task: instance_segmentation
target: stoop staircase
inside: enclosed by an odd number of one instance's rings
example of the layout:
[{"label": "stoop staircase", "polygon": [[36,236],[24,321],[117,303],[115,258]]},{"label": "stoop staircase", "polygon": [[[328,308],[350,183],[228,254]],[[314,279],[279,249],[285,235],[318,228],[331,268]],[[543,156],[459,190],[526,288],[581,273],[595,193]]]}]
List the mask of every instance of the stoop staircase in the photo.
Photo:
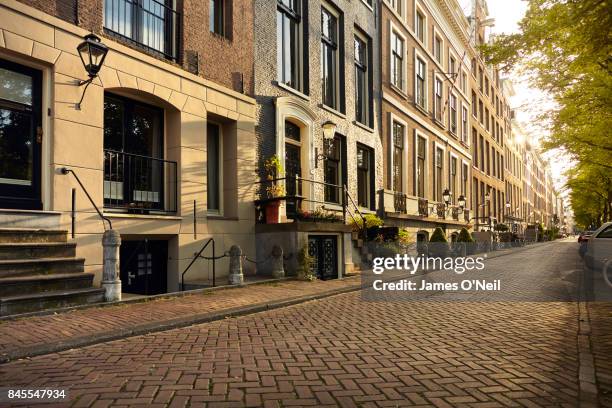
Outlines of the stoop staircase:
[{"label": "stoop staircase", "polygon": [[357,272],[366,270],[371,269],[372,265],[373,257],[363,239],[355,232],[352,233],[353,254],[354,254],[353,258],[354,260],[357,253],[361,262],[353,265],[353,271]]},{"label": "stoop staircase", "polygon": [[84,258],[76,258],[76,243],[67,242],[67,231],[48,229],[11,228],[0,228],[0,316],[24,313],[46,309],[51,309],[88,303],[104,302],[104,289],[92,287],[94,274],[84,272]]}]

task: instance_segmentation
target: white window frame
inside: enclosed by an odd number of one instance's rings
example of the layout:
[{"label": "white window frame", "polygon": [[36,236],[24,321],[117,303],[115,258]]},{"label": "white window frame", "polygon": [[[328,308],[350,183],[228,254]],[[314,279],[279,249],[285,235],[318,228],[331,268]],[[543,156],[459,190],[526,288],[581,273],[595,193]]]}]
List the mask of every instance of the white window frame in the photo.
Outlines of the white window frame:
[{"label": "white window frame", "polygon": [[[298,29],[298,36],[297,40],[298,50],[297,49],[298,57],[298,70],[299,86],[295,87],[286,84],[281,77],[282,70],[278,63],[278,57],[277,55],[276,70],[276,81],[281,87],[285,87],[303,94],[305,95],[309,92],[305,87],[305,74],[304,51],[304,20],[303,3],[300,1],[300,23]],[[279,38],[275,33],[277,51],[278,53],[278,44]],[[277,11],[279,5],[275,4],[275,14]]]},{"label": "white window frame", "polygon": [[[415,104],[426,111],[427,111],[428,107],[428,63],[427,58],[424,58],[422,54],[415,48],[414,53],[414,98]],[[419,58],[423,62],[425,67],[424,90],[424,106],[419,105],[417,102],[417,61]]]},{"label": "white window frame", "polygon": [[[321,1],[321,13],[323,13],[323,9],[336,18],[336,36],[337,45],[335,63],[335,93],[336,105],[335,107],[324,104],[325,106],[339,112],[343,112],[342,99],[341,73],[340,70],[341,60],[345,58],[345,49],[342,40],[343,27],[341,27],[341,14],[331,4],[326,1]],[[319,41],[322,42],[323,35],[321,26],[321,31]],[[323,54],[319,56],[323,59]]]},{"label": "white window frame", "polygon": [[395,2],[399,5],[400,9],[399,12],[391,3],[392,0],[385,0],[384,2],[389,8],[389,9],[393,11],[397,16],[404,17],[406,12],[406,0],[395,0]]},{"label": "white window frame", "polygon": [[[394,25],[391,20],[389,28],[390,32],[389,41],[389,72],[390,84],[396,89],[400,90],[404,95],[407,90],[407,48],[407,40],[406,36],[402,34],[400,29]],[[403,41],[402,60],[402,83],[400,87],[392,83],[391,78],[393,78],[392,72],[393,50],[392,46],[393,42],[393,36],[396,35]]]},{"label": "white window frame", "polygon": [[[372,45],[368,37],[364,34],[358,29],[354,29],[354,36],[360,39],[364,43],[366,47],[365,64],[366,68],[365,75],[365,79],[366,83],[364,99],[365,99],[365,123],[359,122],[356,116],[356,111],[355,114],[355,120],[362,124],[367,126],[371,126],[371,117],[370,113],[371,107],[371,93],[370,89],[372,88],[370,78],[369,72],[372,68],[370,65],[370,61],[374,61],[370,57]],[[355,90],[355,99],[357,94],[357,78],[354,78]],[[356,62],[356,58],[354,55],[354,60],[353,65],[355,68]],[[357,75],[354,69],[353,74]],[[353,53],[355,52],[353,46]]]},{"label": "white window frame", "polygon": [[[444,71],[445,61],[445,42],[444,38],[436,27],[434,25],[433,29],[432,46],[432,54],[433,60],[437,62]],[[437,59],[436,54],[437,49],[436,48],[436,38],[440,38],[440,60]],[[416,14],[415,17],[416,19]]]},{"label": "white window frame", "polygon": [[[461,103],[461,140],[465,145],[469,146],[470,144],[469,140],[470,120],[469,106],[463,100]],[[465,112],[465,122],[463,116]]]},{"label": "white window frame", "polygon": [[469,208],[469,203],[471,203],[471,200],[469,198],[470,194],[469,193],[471,184],[471,180],[470,169],[471,167],[469,162],[462,159],[461,162],[461,186],[460,188],[462,191],[463,187],[463,173],[464,167],[466,170],[466,175],[465,192],[461,193],[463,194],[466,201],[466,209]]},{"label": "white window frame", "polygon": [[[414,36],[418,43],[422,45],[425,50],[427,50],[428,40],[428,20],[427,15],[422,7],[418,4],[418,0],[414,0],[415,7],[414,8]],[[423,17],[423,40],[419,39],[418,35],[417,26],[417,13],[420,13]]]},{"label": "white window frame", "polygon": [[[448,123],[448,129],[453,135],[457,136],[459,133],[459,100],[457,94],[454,92],[450,92],[448,99],[449,103],[448,104],[448,112],[449,116]],[[453,133],[452,126],[452,115],[451,102],[451,98],[454,98],[455,104],[455,130]]]},{"label": "white window frame", "polygon": [[[413,191],[415,197],[427,199],[429,195],[429,188],[428,166],[430,161],[429,158],[429,137],[423,132],[415,128],[414,133],[414,187]],[[420,197],[418,194],[418,143],[419,137],[425,140],[425,157],[423,177],[424,177],[424,197]]]},{"label": "white window frame", "polygon": [[[444,80],[439,74],[434,74],[433,89],[433,106],[434,120],[443,126],[445,126],[444,113]],[[440,118],[438,121],[438,114],[436,106],[437,88],[436,90],[437,80],[442,84],[442,92],[440,104]],[[416,81],[415,83],[415,98],[416,96]]]},{"label": "white window frame", "polygon": [[449,150],[448,167],[448,175],[447,179],[448,183],[447,189],[451,192],[451,204],[456,204],[458,196],[457,191],[452,191],[452,181],[451,177],[452,159],[454,158],[456,161],[457,167],[455,170],[455,182],[457,186],[461,189],[460,181],[461,169],[461,162],[458,156],[453,152]]},{"label": "white window frame", "polygon": [[[445,168],[444,164],[446,155],[446,147],[440,143],[434,140],[434,146],[432,158],[433,166],[432,168],[433,172],[432,176],[433,200],[436,202],[444,202],[441,196],[442,201],[436,201],[436,176],[435,172],[437,171],[436,158],[438,149],[443,151],[441,157],[442,163],[442,168],[441,181],[448,181],[448,177],[445,176]],[[447,187],[444,182],[441,186],[441,192],[443,193],[444,189],[449,187]]]},{"label": "white window frame", "polygon": [[407,171],[407,154],[409,145],[408,142],[408,123],[396,115],[389,111],[389,121],[388,144],[389,145],[388,154],[389,165],[388,172],[389,181],[388,186],[390,190],[393,190],[394,182],[394,176],[393,172],[394,162],[393,158],[394,154],[393,125],[396,122],[404,127],[403,144],[404,153],[402,159],[402,189],[405,194],[408,188]]},{"label": "white window frame", "polygon": [[469,83],[467,71],[463,68],[461,68],[461,70],[460,87],[461,91],[466,98],[468,97],[468,81]]}]

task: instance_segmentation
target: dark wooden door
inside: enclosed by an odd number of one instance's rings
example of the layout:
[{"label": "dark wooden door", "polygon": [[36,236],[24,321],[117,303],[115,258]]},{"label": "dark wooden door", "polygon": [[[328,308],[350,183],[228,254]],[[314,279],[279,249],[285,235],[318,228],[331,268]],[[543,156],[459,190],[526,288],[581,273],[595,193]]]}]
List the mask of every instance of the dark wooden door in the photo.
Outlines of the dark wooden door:
[{"label": "dark wooden door", "polygon": [[338,278],[338,258],[337,237],[332,235],[310,235],[308,238],[308,251],[313,260],[311,267],[311,271],[320,279],[325,280]]},{"label": "dark wooden door", "polygon": [[167,252],[168,242],[161,240],[143,240],[139,241],[123,241],[120,250],[120,270],[123,292],[144,295],[153,295],[167,292],[167,263],[168,257]]},{"label": "dark wooden door", "polygon": [[41,98],[42,76],[40,71],[11,62],[0,59],[0,208],[33,209],[42,209],[41,192],[41,149],[43,137],[41,119]]}]

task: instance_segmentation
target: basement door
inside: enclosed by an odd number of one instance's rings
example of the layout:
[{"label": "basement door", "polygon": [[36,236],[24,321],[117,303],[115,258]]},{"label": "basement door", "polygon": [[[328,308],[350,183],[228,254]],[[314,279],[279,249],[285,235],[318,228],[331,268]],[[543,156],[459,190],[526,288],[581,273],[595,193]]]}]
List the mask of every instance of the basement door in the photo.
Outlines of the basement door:
[{"label": "basement door", "polygon": [[318,279],[325,280],[338,278],[338,253],[337,236],[333,235],[308,235],[308,250],[309,254],[313,259],[311,266],[312,273],[316,275]]},{"label": "basement door", "polygon": [[167,293],[167,281],[168,241],[162,240],[141,240],[139,241],[122,241],[120,252],[120,278],[122,282],[122,292],[127,293],[145,295],[151,295]]}]

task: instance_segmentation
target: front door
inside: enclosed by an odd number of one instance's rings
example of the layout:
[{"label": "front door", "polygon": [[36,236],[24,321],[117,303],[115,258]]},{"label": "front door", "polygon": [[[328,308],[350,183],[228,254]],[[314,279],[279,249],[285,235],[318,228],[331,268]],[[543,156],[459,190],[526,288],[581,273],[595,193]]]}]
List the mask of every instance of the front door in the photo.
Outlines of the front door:
[{"label": "front door", "polygon": [[28,209],[37,210],[42,209],[40,182],[41,174],[41,149],[42,139],[41,114],[41,89],[42,77],[41,72],[21,65],[0,59],[0,208]]},{"label": "front door", "polygon": [[310,235],[308,238],[308,251],[313,260],[311,266],[312,273],[316,275],[318,279],[325,280],[338,278],[338,262],[337,237],[332,235]]},{"label": "front door", "polygon": [[167,283],[167,252],[168,242],[161,240],[142,240],[138,241],[122,241],[120,249],[120,278],[122,282],[122,291],[128,293],[146,295],[152,295],[166,293]]}]

